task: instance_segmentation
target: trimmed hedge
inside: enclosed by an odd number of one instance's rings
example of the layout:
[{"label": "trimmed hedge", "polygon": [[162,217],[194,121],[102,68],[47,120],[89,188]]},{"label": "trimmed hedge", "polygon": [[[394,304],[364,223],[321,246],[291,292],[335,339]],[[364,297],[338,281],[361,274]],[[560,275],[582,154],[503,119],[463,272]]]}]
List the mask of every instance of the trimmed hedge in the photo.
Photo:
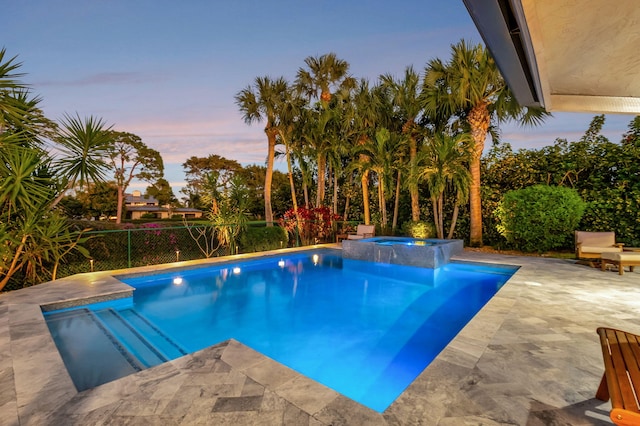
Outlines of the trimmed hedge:
[{"label": "trimmed hedge", "polygon": [[240,236],[239,243],[240,252],[244,253],[271,250],[287,247],[288,237],[286,230],[279,226],[265,227],[253,227],[249,226]]},{"label": "trimmed hedge", "polygon": [[497,228],[500,234],[516,249],[528,252],[545,252],[550,250],[567,246],[579,224],[586,207],[586,204],[575,190],[569,188],[543,185],[536,185],[525,188],[507,192],[498,206],[495,213],[499,221]]}]

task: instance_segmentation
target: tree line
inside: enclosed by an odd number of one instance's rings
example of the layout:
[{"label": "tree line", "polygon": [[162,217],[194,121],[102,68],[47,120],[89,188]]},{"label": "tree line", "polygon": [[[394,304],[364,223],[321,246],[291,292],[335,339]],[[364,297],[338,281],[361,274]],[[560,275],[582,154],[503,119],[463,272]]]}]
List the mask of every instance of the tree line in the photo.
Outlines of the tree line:
[{"label": "tree line", "polygon": [[[539,150],[512,151],[508,144],[496,144],[487,157],[481,158],[487,135],[499,142],[498,124],[511,119],[526,125],[540,123],[548,114],[538,109],[519,107],[485,48],[460,42],[452,47],[450,60],[431,59],[421,73],[408,66],[400,79],[385,73],[375,82],[349,75],[349,64],[332,54],[306,58],[293,83],[283,78],[260,77],[236,94],[235,101],[247,124],[263,123],[268,146],[265,166],[240,166],[237,162],[215,155],[188,158],[183,165],[188,184],[183,192],[189,205],[209,211],[212,222],[259,217],[270,223],[291,209],[300,228],[300,208],[327,208],[344,219],[378,224],[383,232],[397,232],[402,223],[434,223],[438,238],[464,238],[472,245],[505,243],[496,232],[495,208],[506,191],[540,183],[573,187],[588,204],[581,226],[586,230],[614,230],[630,244],[640,245],[638,214],[640,203],[640,121],[633,119],[620,143],[612,143],[600,134],[604,118],[598,115],[580,141],[556,140],[554,144]],[[39,107],[40,100],[21,79],[20,63],[0,49],[0,220],[0,290],[16,273],[34,282],[55,278],[58,265],[71,251],[83,252],[84,232],[70,224],[64,217],[74,203],[92,206],[92,213],[114,209],[120,222],[124,193],[134,178],[152,183],[146,191],[168,205],[177,201],[163,175],[162,156],[131,133],[116,131],[99,118],[67,114],[57,123],[45,117]],[[288,173],[273,170],[276,156],[284,157]],[[109,206],[96,206],[100,194],[110,194]]]},{"label": "tree line", "polygon": [[[437,233],[440,238],[452,235],[459,207],[469,201],[470,245],[482,245],[482,221],[480,179],[480,160],[488,133],[497,136],[497,125],[511,119],[523,124],[539,124],[548,114],[541,109],[520,107],[505,82],[488,52],[482,45],[472,45],[462,41],[452,46],[450,61],[435,59],[428,62],[422,74],[408,66],[400,79],[386,73],[375,82],[349,75],[349,64],[332,53],[306,58],[294,81],[289,83],[284,77],[257,77],[254,82],[236,94],[236,102],[247,124],[263,122],[267,143],[267,156],[264,189],[265,221],[274,221],[271,203],[271,185],[276,146],[283,146],[290,181],[292,204],[295,212],[300,204],[294,176],[296,168],[301,174],[303,206],[330,206],[333,213],[351,217],[352,197],[359,191],[362,205],[360,218],[367,224],[372,222],[372,202],[376,204],[376,220],[383,230],[393,233],[399,222],[401,194],[403,190],[410,194],[410,221],[418,222],[424,214],[419,187],[426,186]],[[446,197],[454,199],[454,221],[445,235],[443,212]],[[370,186],[377,192],[377,200],[370,200]],[[393,210],[390,221],[388,210]],[[315,190],[315,199],[309,194]]]},{"label": "tree line", "polygon": [[[582,137],[575,141],[556,139],[551,145],[538,149],[522,149],[515,151],[507,143],[494,146],[483,159],[483,218],[485,225],[487,243],[505,246],[505,239],[496,232],[497,220],[495,210],[506,192],[538,185],[562,186],[575,190],[587,206],[579,225],[579,230],[594,231],[614,231],[618,241],[630,246],[640,246],[640,116],[631,117],[626,132],[621,135],[620,141],[611,141],[600,133],[606,120],[603,114],[594,117]],[[568,235],[565,247],[573,248],[572,236]]]}]

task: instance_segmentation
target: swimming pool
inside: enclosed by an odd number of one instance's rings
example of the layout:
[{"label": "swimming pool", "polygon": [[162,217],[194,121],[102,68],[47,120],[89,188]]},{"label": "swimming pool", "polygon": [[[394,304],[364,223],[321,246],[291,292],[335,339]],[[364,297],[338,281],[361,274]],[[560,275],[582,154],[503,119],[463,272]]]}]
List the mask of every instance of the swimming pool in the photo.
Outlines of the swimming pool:
[{"label": "swimming pool", "polygon": [[317,250],[280,257],[272,257],[187,270],[177,270],[155,275],[119,277],[134,288],[133,297],[76,308],[45,313],[48,325],[76,387],[82,390],[232,338],[321,383],[379,412],[384,411],[508,279],[517,268],[453,262],[436,270],[343,259],[337,250]]}]

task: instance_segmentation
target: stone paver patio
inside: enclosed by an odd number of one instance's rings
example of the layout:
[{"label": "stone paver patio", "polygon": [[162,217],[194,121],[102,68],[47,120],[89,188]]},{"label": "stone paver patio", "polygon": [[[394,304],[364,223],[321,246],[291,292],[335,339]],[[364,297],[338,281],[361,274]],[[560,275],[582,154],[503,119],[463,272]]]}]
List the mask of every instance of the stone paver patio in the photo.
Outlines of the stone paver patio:
[{"label": "stone paver patio", "polygon": [[593,399],[604,368],[595,328],[604,325],[640,333],[640,270],[620,276],[612,271],[604,272],[565,260],[497,255],[466,251],[456,259],[517,265],[522,267],[497,294],[384,413],[377,413],[232,340],[104,385],[78,393],[71,382],[43,318],[40,305],[89,298],[97,299],[132,290],[106,273],[81,274],[34,287],[0,295],[0,425],[97,425],[101,424],[188,425],[444,425],[588,425],[609,424],[609,404]]}]

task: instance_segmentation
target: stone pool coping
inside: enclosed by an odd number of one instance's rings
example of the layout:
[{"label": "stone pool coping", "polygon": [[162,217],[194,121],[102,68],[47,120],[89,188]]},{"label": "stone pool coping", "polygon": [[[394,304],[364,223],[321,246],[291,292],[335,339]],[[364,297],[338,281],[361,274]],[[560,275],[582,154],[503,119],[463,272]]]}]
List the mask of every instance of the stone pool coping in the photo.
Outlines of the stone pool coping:
[{"label": "stone pool coping", "polygon": [[497,255],[466,251],[454,259],[522,266],[513,277],[384,413],[379,414],[232,340],[78,394],[68,375],[42,316],[40,305],[95,298],[118,297],[132,290],[112,276],[224,261],[229,259],[185,262],[128,270],[80,274],[31,288],[0,294],[0,423],[11,425],[136,423],[153,424],[293,424],[297,425],[382,424],[545,424],[557,420],[570,424],[606,424],[608,404],[593,399],[603,369],[595,327],[603,325],[636,331],[640,328],[638,286],[639,271],[621,276],[564,260]]}]

